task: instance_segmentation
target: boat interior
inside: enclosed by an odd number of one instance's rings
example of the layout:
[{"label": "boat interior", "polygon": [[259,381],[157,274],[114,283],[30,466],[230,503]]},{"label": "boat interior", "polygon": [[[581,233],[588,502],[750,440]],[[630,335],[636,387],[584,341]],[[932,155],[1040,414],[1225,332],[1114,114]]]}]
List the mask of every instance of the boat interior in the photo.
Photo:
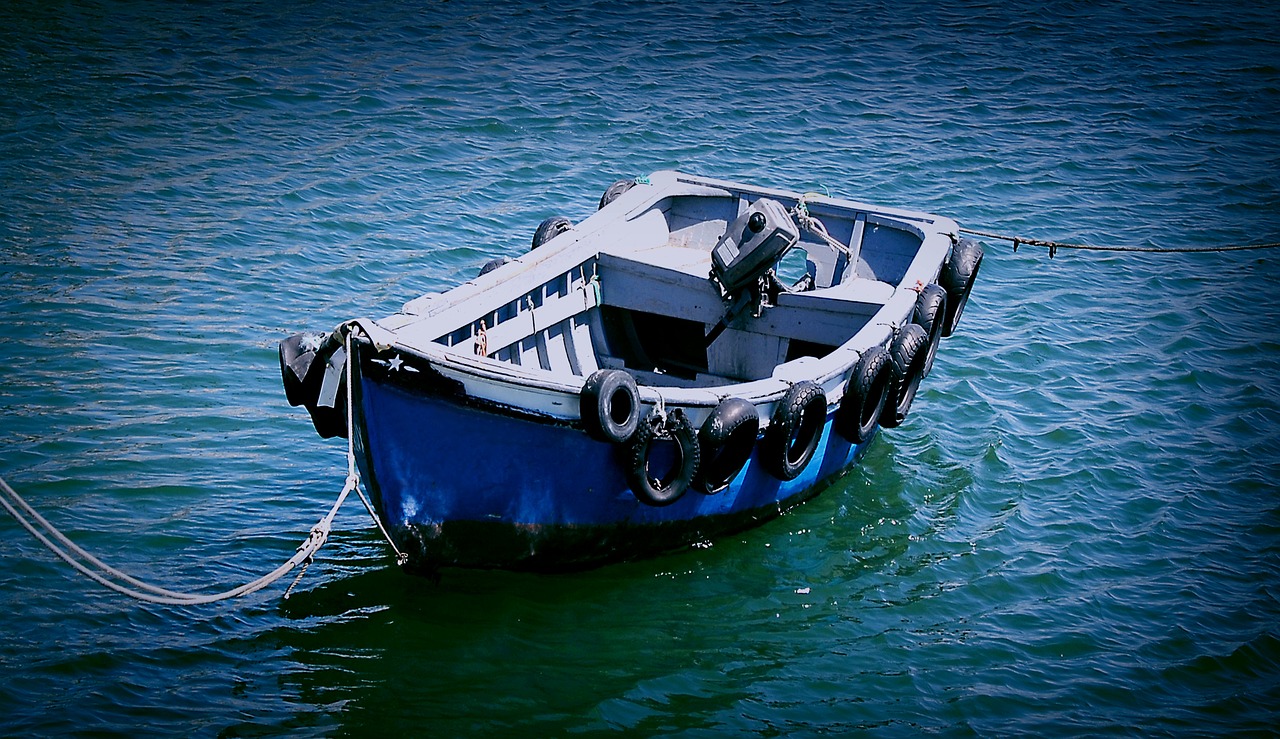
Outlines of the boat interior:
[{"label": "boat interior", "polygon": [[[827,203],[806,203],[807,213],[825,227],[825,236],[797,226],[788,214],[793,241],[761,270],[772,287],[728,296],[713,276],[713,251],[761,199],[752,193],[736,193],[728,196],[680,195],[663,198],[627,220],[583,237],[594,244],[574,266],[478,315],[457,314],[431,341],[524,368],[585,377],[598,368],[626,368],[645,386],[710,387],[769,378],[781,365],[806,357],[822,357],[844,343],[869,322],[894,293],[925,238],[922,230],[902,219]],[[492,272],[495,281],[523,259]],[[780,203],[793,215],[797,200]],[[556,249],[555,238],[542,249]]]}]

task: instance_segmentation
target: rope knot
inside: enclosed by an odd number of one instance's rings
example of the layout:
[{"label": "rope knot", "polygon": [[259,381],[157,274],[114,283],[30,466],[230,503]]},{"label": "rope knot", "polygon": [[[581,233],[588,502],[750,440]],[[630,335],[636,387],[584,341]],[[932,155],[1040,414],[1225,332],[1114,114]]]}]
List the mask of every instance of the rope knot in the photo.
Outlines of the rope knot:
[{"label": "rope knot", "polygon": [[654,410],[649,419],[649,423],[654,426],[659,433],[665,433],[667,425],[667,414],[664,399],[659,392],[657,401]]}]

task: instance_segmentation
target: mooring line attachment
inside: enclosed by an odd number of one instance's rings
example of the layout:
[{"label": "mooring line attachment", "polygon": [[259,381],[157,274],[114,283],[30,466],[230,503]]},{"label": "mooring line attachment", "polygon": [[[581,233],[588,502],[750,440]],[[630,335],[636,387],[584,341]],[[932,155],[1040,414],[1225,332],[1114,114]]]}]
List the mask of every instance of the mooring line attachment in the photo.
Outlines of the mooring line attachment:
[{"label": "mooring line attachment", "polygon": [[354,480],[354,489],[382,535],[395,554],[398,566],[406,565],[409,556],[401,551],[387,531],[372,505],[359,488],[359,477],[354,446],[355,434],[353,392],[354,379],[353,370],[354,360],[351,348],[351,337],[353,330],[358,329],[373,343],[374,339],[369,329],[360,321],[353,321],[346,324],[348,330],[344,337],[347,360],[347,398],[348,482]]},{"label": "mooring line attachment", "polygon": [[1054,257],[1058,249],[1066,249],[1125,252],[1170,253],[1223,252],[1280,248],[1280,242],[1238,245],[1222,245],[1175,247],[1109,246],[1059,242],[1006,235],[961,227],[960,232],[978,237],[1012,242],[1014,254],[1020,245],[1048,247],[1050,259]]}]

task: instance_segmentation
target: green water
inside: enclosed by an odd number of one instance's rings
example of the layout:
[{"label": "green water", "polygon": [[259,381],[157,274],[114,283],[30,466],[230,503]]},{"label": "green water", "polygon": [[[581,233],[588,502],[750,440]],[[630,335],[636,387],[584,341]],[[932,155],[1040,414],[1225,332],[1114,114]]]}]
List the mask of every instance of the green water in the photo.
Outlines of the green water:
[{"label": "green water", "polygon": [[[174,588],[223,588],[250,580],[290,556],[342,487],[344,447],[320,440],[280,390],[275,344],[283,335],[391,312],[416,295],[461,283],[492,257],[522,253],[537,222],[552,214],[584,218],[612,180],[667,168],[944,213],[967,226],[1061,241],[1178,247],[1280,240],[1280,22],[1265,6],[1044,3],[1039,5],[582,3],[507,6],[459,0],[441,3],[113,4],[3,5],[0,17],[0,473],[58,526],[109,562]],[[672,556],[564,576],[448,571],[439,584],[401,574],[358,504],[341,511],[332,538],[289,601],[283,583],[240,602],[197,608],[139,605],[78,578],[8,519],[0,521],[0,735],[592,735],[1207,735],[1272,734],[1280,704],[1280,276],[1275,252],[1153,255],[1059,252],[992,243],[959,332],[945,343],[905,425],[880,435],[859,469],[801,508],[754,531]]]}]

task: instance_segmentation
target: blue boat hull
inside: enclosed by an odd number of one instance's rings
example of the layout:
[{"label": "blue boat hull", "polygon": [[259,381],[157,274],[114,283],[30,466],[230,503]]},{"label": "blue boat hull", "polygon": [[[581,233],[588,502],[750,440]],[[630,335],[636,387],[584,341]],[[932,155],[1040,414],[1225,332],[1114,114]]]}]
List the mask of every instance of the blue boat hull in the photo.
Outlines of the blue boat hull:
[{"label": "blue boat hull", "polygon": [[797,478],[784,482],[769,474],[754,454],[726,490],[710,496],[691,491],[669,506],[652,506],[638,500],[627,484],[617,446],[595,440],[572,424],[522,417],[469,403],[465,396],[369,376],[367,360],[361,366],[356,391],[357,451],[363,477],[384,524],[415,569],[430,571],[440,566],[545,570],[572,570],[654,555],[708,541],[718,536],[755,526],[806,500],[854,465],[871,441],[854,446],[832,431],[832,414],[828,414],[816,454]]}]

